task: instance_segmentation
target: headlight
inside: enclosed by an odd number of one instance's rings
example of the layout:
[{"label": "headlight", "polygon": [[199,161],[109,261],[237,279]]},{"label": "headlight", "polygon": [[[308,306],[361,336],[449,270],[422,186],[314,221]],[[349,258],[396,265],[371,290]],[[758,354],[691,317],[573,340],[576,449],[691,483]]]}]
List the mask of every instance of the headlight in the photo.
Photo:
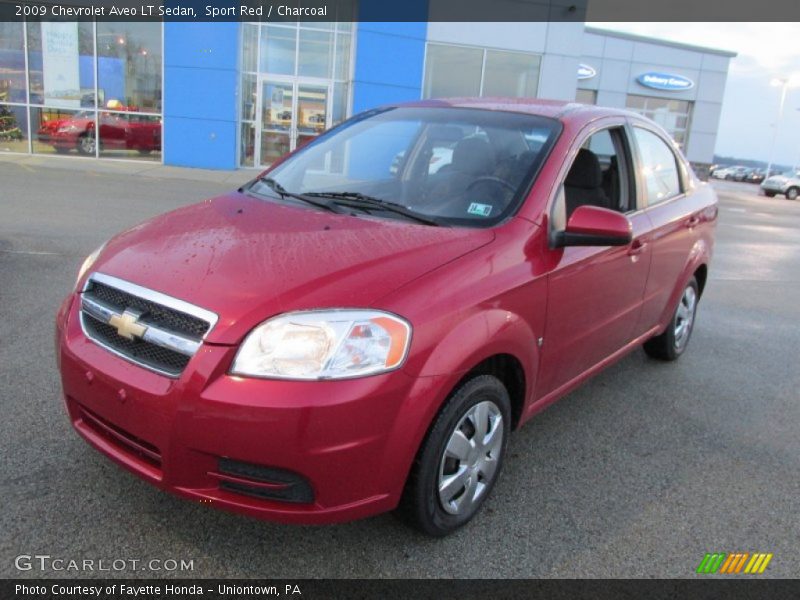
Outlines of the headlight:
[{"label": "headlight", "polygon": [[96,261],[106,244],[103,244],[89,255],[84,261],[81,266],[79,270],[75,285],[76,288],[79,283],[84,276],[91,268]]},{"label": "headlight", "polygon": [[248,335],[237,354],[231,370],[233,374],[269,378],[309,380],[353,378],[388,371],[400,366],[406,357],[411,335],[411,328],[408,322],[392,314],[369,310],[322,310],[284,314],[268,320],[257,327]]}]

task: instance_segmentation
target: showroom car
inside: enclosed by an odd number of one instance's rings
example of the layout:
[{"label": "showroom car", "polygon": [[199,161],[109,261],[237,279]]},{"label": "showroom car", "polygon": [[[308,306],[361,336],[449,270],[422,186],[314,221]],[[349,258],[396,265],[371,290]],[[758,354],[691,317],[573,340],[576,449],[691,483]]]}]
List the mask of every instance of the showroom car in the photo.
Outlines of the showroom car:
[{"label": "showroom car", "polygon": [[[133,150],[145,155],[161,149],[161,121],[148,116],[131,115],[124,112],[117,113],[99,112],[100,148],[112,150]],[[47,120],[42,122],[36,136],[40,142],[51,145],[59,153],[65,153],[74,150],[83,155],[93,156],[96,152],[95,115],[94,111],[82,111],[67,117]],[[115,110],[127,110],[123,107]]]},{"label": "showroom car", "polygon": [[213,507],[286,523],[332,523],[392,511],[428,535],[443,536],[468,523],[485,503],[501,472],[510,434],[549,405],[639,346],[655,359],[673,362],[687,351],[713,250],[718,201],[712,188],[699,180],[665,131],[651,121],[626,111],[560,102],[496,98],[425,101],[386,106],[357,115],[286,156],[238,190],[162,215],[115,236],[84,260],[73,291],[58,310],[56,340],[66,410],[74,428],[91,445],[119,465],[164,490]]},{"label": "showroom car", "polygon": [[790,200],[795,200],[800,194],[800,172],[793,172],[789,171],[782,174],[769,177],[762,182],[760,188],[764,195],[768,197],[774,197],[777,195],[783,195]]}]

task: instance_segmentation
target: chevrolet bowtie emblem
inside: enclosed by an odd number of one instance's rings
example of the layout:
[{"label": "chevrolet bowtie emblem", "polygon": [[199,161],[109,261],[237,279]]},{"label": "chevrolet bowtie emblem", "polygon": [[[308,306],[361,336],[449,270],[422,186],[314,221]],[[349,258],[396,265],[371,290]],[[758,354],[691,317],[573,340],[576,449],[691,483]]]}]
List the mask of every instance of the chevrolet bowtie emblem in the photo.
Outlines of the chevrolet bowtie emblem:
[{"label": "chevrolet bowtie emblem", "polygon": [[133,340],[136,338],[140,338],[145,334],[147,327],[138,323],[138,314],[129,310],[125,310],[122,315],[113,315],[109,320],[109,325],[115,328],[120,336],[129,340]]}]

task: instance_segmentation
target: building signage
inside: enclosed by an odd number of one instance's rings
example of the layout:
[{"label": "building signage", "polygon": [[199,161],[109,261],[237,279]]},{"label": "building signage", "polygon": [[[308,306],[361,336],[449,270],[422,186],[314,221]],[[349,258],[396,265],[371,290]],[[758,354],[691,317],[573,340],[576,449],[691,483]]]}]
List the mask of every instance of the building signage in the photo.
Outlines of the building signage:
[{"label": "building signage", "polygon": [[44,100],[44,104],[48,106],[76,108],[80,108],[81,93],[80,88],[78,22],[51,22],[41,21]]},{"label": "building signage", "polygon": [[578,66],[577,76],[578,80],[583,80],[593,78],[596,74],[596,70],[589,65],[581,63]]},{"label": "building signage", "polygon": [[679,75],[655,72],[647,72],[638,76],[636,80],[640,85],[654,89],[665,91],[681,91],[690,89],[694,87],[694,82],[686,77]]}]

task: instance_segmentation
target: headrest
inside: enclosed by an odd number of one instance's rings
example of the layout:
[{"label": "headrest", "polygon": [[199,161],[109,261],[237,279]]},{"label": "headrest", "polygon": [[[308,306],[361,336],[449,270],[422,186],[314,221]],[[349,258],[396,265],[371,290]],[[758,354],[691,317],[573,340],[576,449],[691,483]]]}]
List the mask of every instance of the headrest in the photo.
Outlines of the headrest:
[{"label": "headrest", "polygon": [[474,175],[482,175],[491,172],[494,166],[494,158],[492,149],[489,143],[485,140],[473,137],[463,139],[457,143],[453,151],[452,162],[452,168],[458,171]]},{"label": "headrest", "polygon": [[602,173],[599,161],[596,155],[591,151],[585,148],[581,148],[578,153],[574,162],[565,180],[565,185],[568,186],[589,189],[597,188],[602,186]]}]

